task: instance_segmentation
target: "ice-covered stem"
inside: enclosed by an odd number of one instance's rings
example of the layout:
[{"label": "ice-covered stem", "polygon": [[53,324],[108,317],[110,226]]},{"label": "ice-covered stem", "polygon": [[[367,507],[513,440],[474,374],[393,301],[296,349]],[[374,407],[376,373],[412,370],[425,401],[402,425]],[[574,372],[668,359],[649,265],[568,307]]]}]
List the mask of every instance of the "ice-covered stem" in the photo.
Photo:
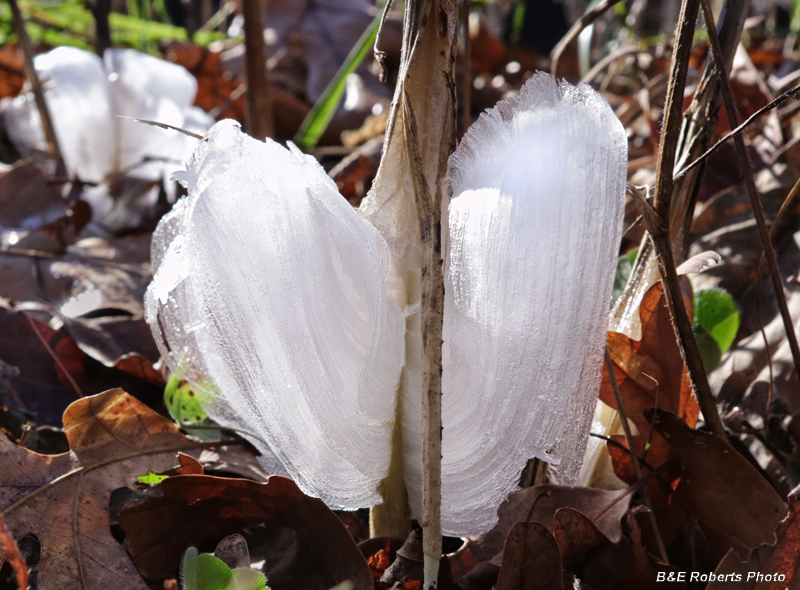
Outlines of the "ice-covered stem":
[{"label": "ice-covered stem", "polygon": [[672,317],[675,330],[704,418],[714,432],[725,439],[725,433],[708,382],[690,320],[684,305],[673,257],[670,235],[670,208],[673,185],[673,175],[681,122],[682,105],[692,41],[699,8],[700,0],[683,0],[676,35],[676,41],[666,100],[666,111],[658,162],[653,204],[642,200],[642,212],[657,252],[659,268],[664,281],[666,298]]}]

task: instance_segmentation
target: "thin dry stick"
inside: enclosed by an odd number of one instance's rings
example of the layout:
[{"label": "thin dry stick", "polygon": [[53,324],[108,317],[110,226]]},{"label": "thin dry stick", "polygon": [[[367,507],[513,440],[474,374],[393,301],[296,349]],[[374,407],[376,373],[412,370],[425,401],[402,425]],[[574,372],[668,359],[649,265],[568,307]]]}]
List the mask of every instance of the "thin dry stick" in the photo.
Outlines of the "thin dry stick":
[{"label": "thin dry stick", "polygon": [[429,567],[425,568],[425,590],[436,587],[439,560],[442,554],[441,497],[442,420],[441,413],[442,341],[444,290],[444,278],[442,272],[441,231],[441,208],[432,198],[423,171],[422,162],[417,148],[416,125],[407,96],[404,105],[404,128],[412,178],[414,186],[422,249],[422,267],[421,319],[423,356],[422,369],[423,483],[423,552],[428,566],[432,569],[434,559],[437,573],[428,573]]},{"label": "thin dry stick", "polygon": [[699,9],[700,0],[683,0],[676,35],[676,43],[666,99],[666,112],[658,162],[653,205],[642,199],[642,213],[657,252],[659,269],[665,285],[665,293],[679,344],[704,417],[711,430],[725,440],[725,432],[712,395],[689,317],[684,304],[679,284],[670,241],[669,213],[673,189],[673,175],[682,114],[682,104],[694,31]]},{"label": "thin dry stick", "polygon": [[95,52],[101,57],[103,57],[105,50],[112,46],[110,25],[109,22],[109,16],[111,9],[111,0],[95,0],[89,3],[89,5],[95,21]]},{"label": "thin dry stick", "polygon": [[551,74],[554,78],[557,77],[557,72],[561,59],[563,53],[567,47],[574,39],[578,37],[582,30],[593,23],[607,10],[622,0],[604,0],[594,8],[588,11],[580,17],[556,46],[551,53]]},{"label": "thin dry stick", "polygon": [[[637,481],[643,480],[643,474],[634,442],[623,401],[612,362],[609,353],[607,345],[604,350],[604,356],[606,369],[609,376],[612,389],[628,446],[629,452]],[[644,485],[641,489],[642,500],[644,504],[649,510],[649,518],[655,534],[659,555],[663,562],[668,564],[669,562],[666,551],[649,497],[646,487]]]},{"label": "thin dry stick", "polygon": [[754,113],[746,120],[731,131],[718,141],[710,148],[695,160],[676,173],[675,178],[682,176],[703,162],[723,144],[739,135],[750,125],[766,113],[777,107],[790,98],[795,98],[794,94],[800,90],[800,83],[794,86],[777,97],[769,103]]},{"label": "thin dry stick", "polygon": [[[774,372],[769,342],[767,336],[761,312],[761,285],[762,281],[763,265],[765,258],[764,252],[762,250],[757,268],[756,279],[756,310],[759,328],[761,334],[764,342],[767,362],[769,370],[769,386],[767,403],[765,407],[764,424],[767,424],[767,417],[772,400],[774,387]],[[793,186],[783,203],[774,220],[770,230],[770,241],[774,238],[780,220],[800,190],[800,179],[798,179]]]},{"label": "thin dry stick", "polygon": [[462,127],[460,131],[461,137],[471,125],[471,92],[473,83],[471,65],[471,43],[469,27],[470,7],[470,0],[465,0],[461,7],[459,28],[463,36],[463,56],[462,60],[463,68],[463,77],[461,98],[462,118]]},{"label": "thin dry stick", "polygon": [[[788,307],[774,249],[756,185],[751,163],[748,157],[742,136],[736,134],[734,141],[742,168],[752,207],[773,284],[774,290],[795,366],[795,370],[800,376],[800,349],[791,316]],[[722,60],[719,49],[720,44],[708,0],[701,0],[715,63],[720,72],[721,89],[731,127],[737,127],[740,121],[731,89],[726,67]]]},{"label": "thin dry stick", "polygon": [[252,137],[262,141],[267,137],[273,137],[273,125],[272,106],[269,94],[269,87],[267,71],[267,59],[266,46],[264,40],[264,17],[262,11],[262,3],[258,0],[243,0],[243,8],[245,39],[245,61],[247,84],[247,96],[246,96],[248,132]]},{"label": "thin dry stick", "polygon": [[24,57],[24,69],[26,77],[31,86],[40,116],[48,150],[48,156],[54,160],[61,160],[61,152],[54,129],[49,109],[45,100],[43,87],[35,70],[33,52],[30,41],[25,28],[23,19],[16,0],[8,0],[11,8],[19,45]]},{"label": "thin dry stick", "polygon": [[15,573],[18,588],[21,590],[27,590],[29,579],[28,566],[19,549],[15,540],[9,531],[3,518],[2,514],[0,514],[0,548],[5,554],[7,559]]}]

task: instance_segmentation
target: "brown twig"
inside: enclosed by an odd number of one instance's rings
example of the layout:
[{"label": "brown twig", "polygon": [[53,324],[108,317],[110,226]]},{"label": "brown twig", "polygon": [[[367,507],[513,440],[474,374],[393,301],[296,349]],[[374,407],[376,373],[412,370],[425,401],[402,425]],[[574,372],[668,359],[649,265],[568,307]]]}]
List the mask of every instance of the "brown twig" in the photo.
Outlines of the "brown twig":
[{"label": "brown twig", "polygon": [[557,75],[558,68],[563,53],[567,47],[581,32],[585,28],[593,23],[607,10],[622,0],[603,0],[594,8],[583,14],[574,24],[554,48],[551,53],[551,75],[555,78]]},{"label": "brown twig", "polygon": [[[608,374],[625,436],[630,451],[629,452],[637,481],[643,480],[643,474],[634,442],[623,401],[612,362],[609,353],[607,345],[604,351],[604,357],[606,369]],[[655,535],[659,556],[664,563],[669,563],[668,557],[653,509],[646,486],[642,486],[641,491],[642,501],[649,510],[649,518]]]},{"label": "brown twig", "polygon": [[746,120],[731,131],[718,141],[710,148],[695,160],[678,171],[675,176],[676,178],[684,175],[704,161],[722,145],[728,141],[737,137],[748,127],[763,115],[768,112],[777,107],[790,98],[795,98],[794,94],[800,90],[800,83],[794,86],[777,97],[769,103],[754,113]]},{"label": "brown twig", "polygon": [[103,57],[105,50],[112,46],[110,25],[109,24],[109,16],[111,9],[111,0],[95,0],[90,3],[90,8],[95,21],[95,52],[101,57]]},{"label": "brown twig", "polygon": [[[769,386],[767,403],[765,407],[764,424],[766,425],[767,421],[767,417],[773,396],[774,384],[774,372],[769,342],[766,331],[761,312],[761,288],[763,269],[763,265],[765,258],[764,252],[762,250],[757,268],[756,277],[756,310],[759,327],[760,332],[764,341],[767,362],[769,370]],[[780,208],[777,214],[770,229],[770,241],[774,238],[780,220],[800,190],[800,179],[798,179],[793,186]]]},{"label": "brown twig", "polygon": [[8,0],[11,8],[19,45],[24,57],[23,61],[25,74],[31,86],[40,116],[47,145],[48,155],[53,160],[61,160],[61,152],[54,128],[50,112],[44,96],[44,91],[35,69],[33,51],[18,4],[17,0]]},{"label": "brown twig", "polygon": [[264,23],[263,6],[260,0],[243,0],[242,4],[244,20],[245,42],[245,65],[248,91],[246,96],[248,133],[253,137],[262,141],[266,138],[273,136],[273,125],[272,104],[270,99],[267,69],[267,56],[264,38]]},{"label": "brown twig", "polygon": [[657,168],[653,205],[645,199],[641,199],[642,213],[658,255],[658,266],[665,285],[665,293],[679,344],[704,417],[713,432],[725,440],[725,432],[709,385],[691,323],[684,304],[675,266],[670,237],[670,223],[669,218],[673,187],[673,177],[682,113],[682,104],[694,31],[701,0],[683,0],[676,35],[676,41],[666,100],[666,112]]},{"label": "brown twig", "polygon": [[4,550],[7,559],[15,573],[17,584],[19,590],[27,590],[29,581],[28,566],[19,549],[15,540],[8,529],[1,513],[0,515],[0,547]]},{"label": "brown twig", "polygon": [[[756,185],[751,163],[747,155],[745,144],[741,135],[735,135],[734,141],[741,165],[752,208],[756,221],[780,312],[791,351],[796,372],[800,376],[800,349],[791,316],[788,307],[774,249]],[[730,126],[737,127],[740,121],[731,89],[726,66],[723,62],[720,52],[720,44],[713,18],[713,14],[707,0],[701,0],[704,15],[711,45],[711,50],[720,73],[721,88]]]}]

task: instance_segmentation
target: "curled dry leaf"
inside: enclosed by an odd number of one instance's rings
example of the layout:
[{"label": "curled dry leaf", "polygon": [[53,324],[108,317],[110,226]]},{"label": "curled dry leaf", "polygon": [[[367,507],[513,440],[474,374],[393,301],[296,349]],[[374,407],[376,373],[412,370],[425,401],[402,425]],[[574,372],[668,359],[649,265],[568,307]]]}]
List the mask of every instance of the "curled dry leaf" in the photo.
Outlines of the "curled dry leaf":
[{"label": "curled dry leaf", "polygon": [[662,410],[645,410],[645,416],[653,420],[656,429],[668,442],[673,453],[680,457],[684,465],[680,490],[681,497],[692,513],[700,522],[729,537],[734,547],[748,549],[773,542],[775,526],[787,515],[787,508],[780,496],[749,462],[734,450],[729,444],[713,434],[691,429],[678,415]]},{"label": "curled dry leaf", "polygon": [[553,535],[544,525],[538,522],[517,522],[510,530],[504,547],[502,563],[496,589],[501,590],[564,590],[559,548]]},{"label": "curled dry leaf", "polygon": [[342,522],[321,500],[305,496],[291,479],[274,475],[265,483],[200,475],[186,475],[169,478],[161,483],[162,496],[126,506],[120,514],[119,522],[126,535],[126,546],[138,569],[147,578],[153,581],[176,576],[183,553],[188,547],[209,539],[221,538],[250,526],[272,521],[293,530],[308,546],[320,561],[333,585],[350,579],[355,590],[372,590],[372,577],[364,558]]},{"label": "curled dry leaf", "polygon": [[83,398],[70,405],[64,415],[64,427],[72,453],[53,456],[40,455],[14,445],[4,437],[0,437],[0,509],[10,531],[16,539],[28,534],[35,534],[41,544],[38,578],[40,588],[79,587],[88,590],[127,589],[146,590],[146,586],[124,549],[112,536],[110,527],[109,502],[113,489],[133,485],[137,474],[164,471],[174,465],[176,452],[193,450],[199,454],[201,445],[184,437],[171,422],[157,414],[120,389],[115,389],[95,396]]},{"label": "curled dry leaf", "polygon": [[480,563],[489,561],[502,550],[508,534],[515,523],[522,521],[541,522],[549,531],[554,532],[554,518],[560,509],[568,507],[578,511],[591,521],[601,534],[612,543],[618,543],[622,538],[622,529],[620,521],[628,509],[630,490],[604,490],[588,488],[553,485],[541,485],[520,490],[511,494],[498,510],[498,523],[487,533],[478,537],[468,539],[460,549],[449,556],[453,577],[457,581]]},{"label": "curled dry leaf", "polygon": [[[735,551],[731,549],[714,572],[715,575],[728,576],[723,580],[711,582],[706,590],[725,590],[730,587],[729,582],[735,580],[742,583],[736,586],[745,590],[778,590],[797,587],[800,576],[800,487],[794,489],[789,496],[789,513],[775,528],[776,540],[774,544],[763,544],[742,559],[737,556]],[[759,572],[784,576],[783,580],[766,580],[751,576],[750,572]]]}]

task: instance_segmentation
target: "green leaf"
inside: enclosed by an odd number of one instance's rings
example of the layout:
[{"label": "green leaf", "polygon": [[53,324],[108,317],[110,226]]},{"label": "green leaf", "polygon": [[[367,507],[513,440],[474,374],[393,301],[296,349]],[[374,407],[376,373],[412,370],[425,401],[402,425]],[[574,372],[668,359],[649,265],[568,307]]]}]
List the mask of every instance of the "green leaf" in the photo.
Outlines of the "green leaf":
[{"label": "green leaf", "polygon": [[195,548],[189,548],[184,556],[181,574],[184,590],[268,590],[264,575],[257,571],[249,568],[240,568],[232,570],[221,560],[210,554],[199,554]]},{"label": "green leaf", "polygon": [[616,270],[612,292],[612,296],[613,302],[616,302],[623,292],[633,268],[633,264],[638,253],[638,249],[634,249],[621,257],[618,262]]},{"label": "green leaf", "polygon": [[150,470],[147,475],[141,476],[137,476],[137,479],[140,483],[148,485],[156,485],[160,484],[160,483],[169,476],[155,474]]},{"label": "green leaf", "polygon": [[345,90],[347,76],[354,72],[372,47],[380,25],[381,14],[380,12],[361,36],[332,80],[305,119],[294,139],[294,143],[303,150],[307,151],[315,146],[328,126],[337,109]]},{"label": "green leaf", "polygon": [[202,406],[200,399],[201,395],[194,391],[191,385],[176,374],[170,379],[165,388],[164,395],[165,403],[170,414],[175,421],[181,424],[197,424],[205,420],[207,416]]},{"label": "green leaf", "polygon": [[734,299],[726,291],[713,289],[700,291],[695,295],[694,312],[695,331],[699,333],[708,333],[718,345],[721,353],[727,352],[733,343],[740,325],[741,315]]}]

